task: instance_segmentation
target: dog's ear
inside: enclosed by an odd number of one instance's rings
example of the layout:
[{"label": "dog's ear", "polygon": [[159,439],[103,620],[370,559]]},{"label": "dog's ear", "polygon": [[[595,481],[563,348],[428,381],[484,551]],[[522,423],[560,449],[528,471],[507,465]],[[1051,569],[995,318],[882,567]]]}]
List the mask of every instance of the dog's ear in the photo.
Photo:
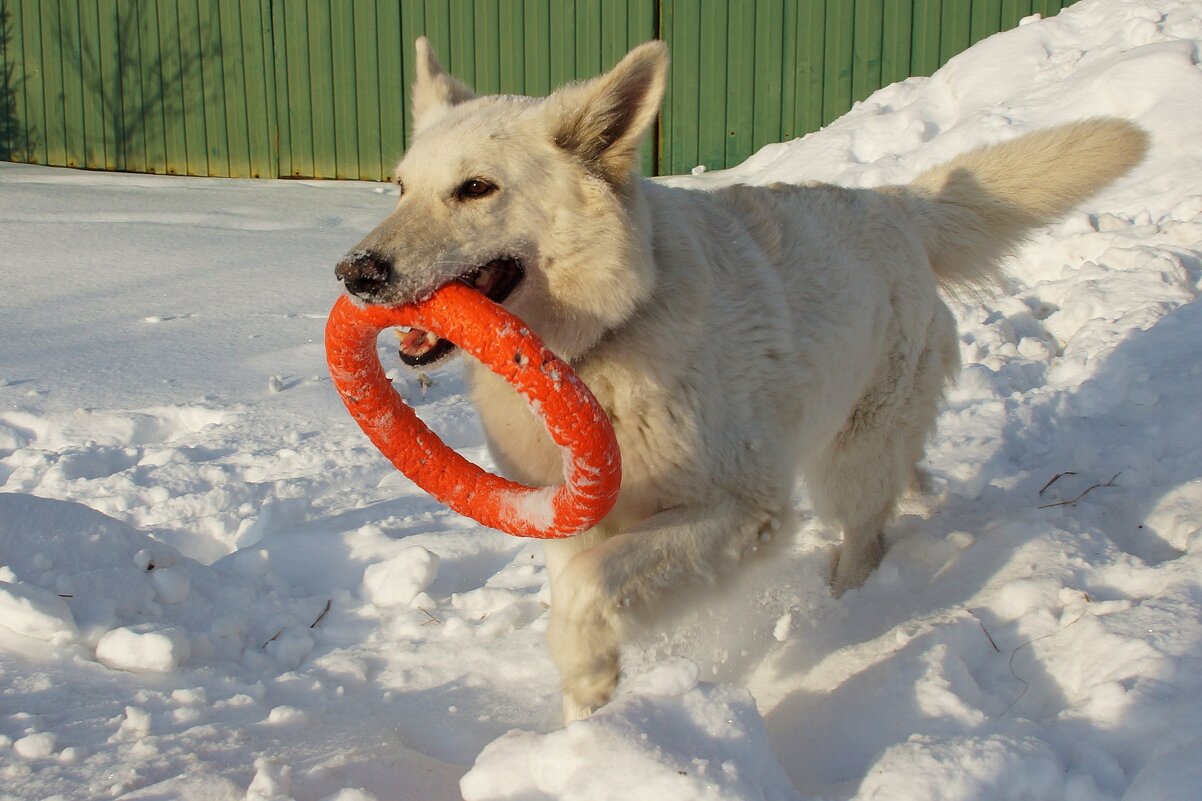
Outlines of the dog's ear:
[{"label": "dog's ear", "polygon": [[666,44],[654,40],[635,48],[608,73],[582,84],[567,86],[553,93],[547,100],[555,144],[577,157],[593,172],[614,184],[628,181],[638,157],[638,150],[645,134],[657,117],[662,101],[667,78],[668,57]]},{"label": "dog's ear", "polygon": [[453,106],[477,97],[472,89],[446,72],[439,63],[427,39],[423,36],[415,41],[416,69],[416,79],[412,89],[414,132],[419,132],[434,122]]}]

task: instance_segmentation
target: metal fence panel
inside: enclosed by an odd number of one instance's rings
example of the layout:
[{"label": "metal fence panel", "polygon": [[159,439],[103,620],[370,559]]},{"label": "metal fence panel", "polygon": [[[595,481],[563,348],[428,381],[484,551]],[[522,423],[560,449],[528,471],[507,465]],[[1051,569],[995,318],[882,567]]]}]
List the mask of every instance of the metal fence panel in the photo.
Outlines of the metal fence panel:
[{"label": "metal fence panel", "polygon": [[660,123],[643,156],[643,171],[664,173],[732,166],[769,142],[788,140],[829,123],[875,89],[912,75],[930,74],[955,53],[1032,13],[1055,14],[1067,0],[472,0],[0,0],[0,159],[85,168],[178,174],[259,177],[386,178],[406,145],[414,38],[428,35],[446,68],[482,92],[545,94],[566,81],[592,76],[615,64],[631,46],[658,36],[669,42],[673,65]]},{"label": "metal fence panel", "polygon": [[[409,88],[413,79],[414,39],[426,34],[445,67],[478,91],[542,94],[565,82],[595,74],[615,62],[631,46],[654,37],[654,0],[560,3],[547,0],[429,0],[399,3],[394,0],[272,0],[271,6],[279,139],[279,174],[287,176],[386,179],[408,143]],[[649,148],[646,169],[655,167]]]},{"label": "metal fence panel", "polygon": [[0,20],[3,32],[0,98],[0,159],[95,169],[201,175],[270,177],[277,175],[273,76],[262,32],[269,29],[266,1],[213,0],[0,0]]}]

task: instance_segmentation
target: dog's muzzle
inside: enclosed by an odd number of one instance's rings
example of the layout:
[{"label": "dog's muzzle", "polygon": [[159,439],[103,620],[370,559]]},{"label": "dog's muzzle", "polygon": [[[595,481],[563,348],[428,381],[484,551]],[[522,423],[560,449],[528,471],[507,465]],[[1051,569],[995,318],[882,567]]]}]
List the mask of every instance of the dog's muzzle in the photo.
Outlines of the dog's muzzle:
[{"label": "dog's muzzle", "polygon": [[371,301],[388,286],[392,273],[392,264],[390,260],[369,251],[357,251],[347,255],[336,265],[335,276],[346,288],[347,292],[363,300]]}]

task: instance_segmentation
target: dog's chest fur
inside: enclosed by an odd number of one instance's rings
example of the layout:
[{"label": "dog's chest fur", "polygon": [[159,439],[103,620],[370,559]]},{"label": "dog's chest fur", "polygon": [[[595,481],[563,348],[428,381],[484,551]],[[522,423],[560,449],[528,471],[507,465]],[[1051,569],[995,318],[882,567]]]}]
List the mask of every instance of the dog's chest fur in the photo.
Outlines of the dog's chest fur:
[{"label": "dog's chest fur", "polygon": [[[608,364],[581,375],[610,417],[621,452],[623,480],[618,502],[605,523],[620,530],[660,510],[683,480],[681,465],[696,464],[690,443],[681,439],[681,431],[666,421],[673,413],[667,404],[646,400],[646,392],[628,391],[641,385],[618,364]],[[475,361],[467,368],[472,398],[480,416],[491,453],[504,474],[517,481],[534,486],[560,484],[564,475],[564,453],[551,439],[542,421],[533,414],[525,400],[509,384]]]}]

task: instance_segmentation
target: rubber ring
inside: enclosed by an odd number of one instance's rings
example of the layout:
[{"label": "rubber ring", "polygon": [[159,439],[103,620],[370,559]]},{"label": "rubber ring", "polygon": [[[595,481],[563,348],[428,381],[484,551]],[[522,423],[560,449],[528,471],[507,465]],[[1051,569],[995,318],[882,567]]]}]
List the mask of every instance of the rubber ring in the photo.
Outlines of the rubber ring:
[{"label": "rubber ring", "polygon": [[[453,282],[423,301],[398,306],[357,305],[346,295],[339,298],[330,312],[325,331],[326,356],[333,383],[350,413],[376,447],[408,478],[442,503],[484,525],[519,537],[560,538],[574,535],[599,523],[615,504],[622,479],[620,453],[610,420],[585,384],[519,318],[470,287]],[[507,381],[523,396],[565,454],[565,482],[548,487],[532,487],[513,482],[482,469],[447,446],[400,397],[385,374],[375,349],[378,332],[393,326],[417,327],[453,342]]]}]

